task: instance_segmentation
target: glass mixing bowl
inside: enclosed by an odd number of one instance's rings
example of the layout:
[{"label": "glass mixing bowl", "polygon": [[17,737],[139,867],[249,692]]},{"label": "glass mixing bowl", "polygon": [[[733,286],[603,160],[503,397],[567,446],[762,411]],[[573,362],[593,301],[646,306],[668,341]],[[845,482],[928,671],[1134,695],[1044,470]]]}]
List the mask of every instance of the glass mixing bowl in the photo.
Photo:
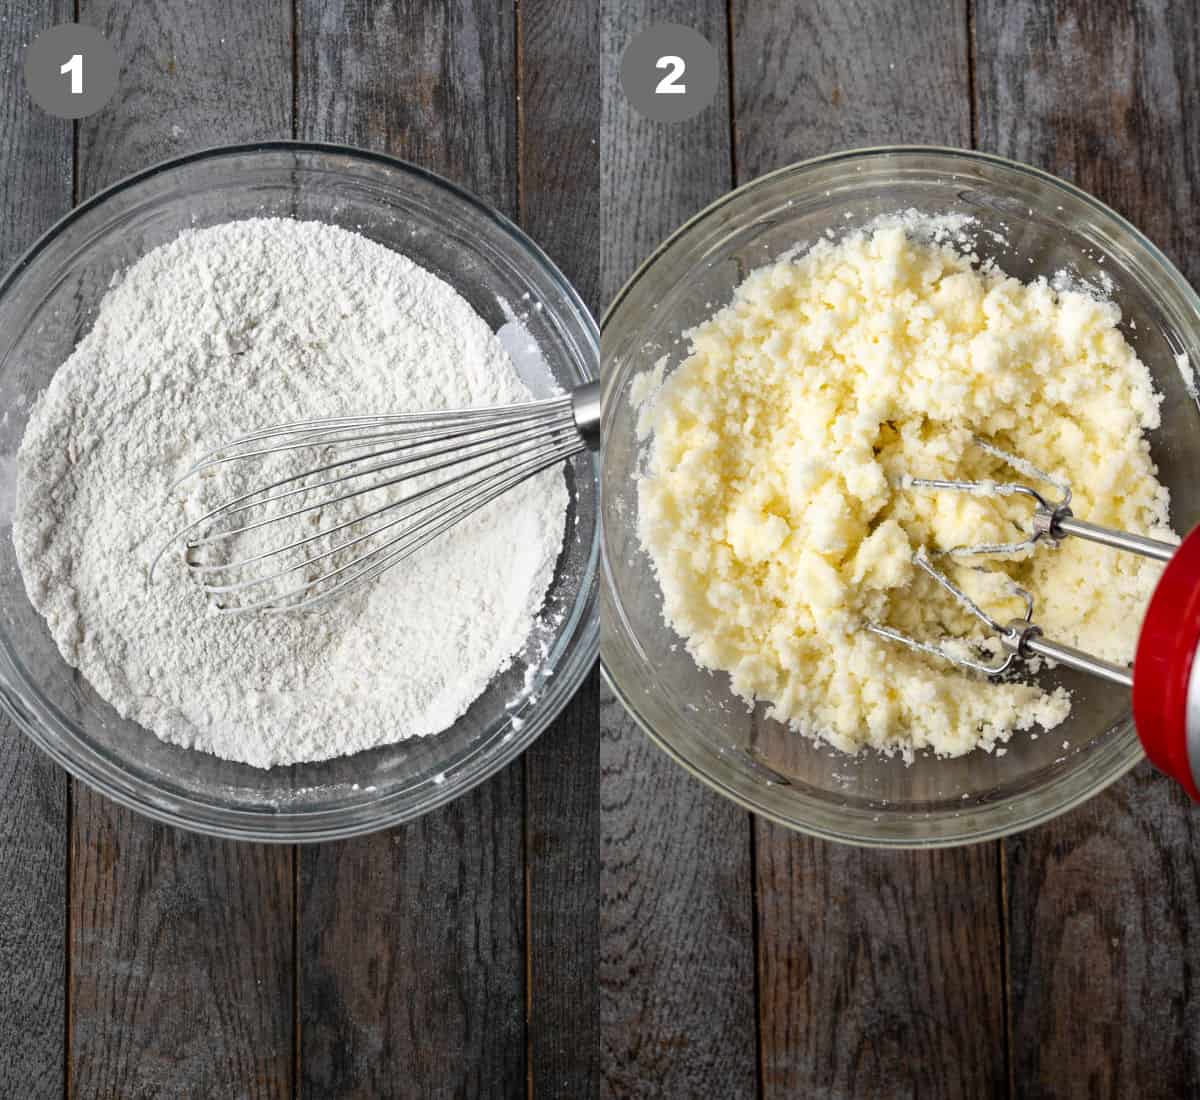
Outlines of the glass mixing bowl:
[{"label": "glass mixing bowl", "polygon": [[455,287],[496,331],[519,316],[560,386],[569,388],[596,377],[598,358],[596,323],[565,278],[519,228],[469,194],[432,174],[389,157],[330,145],[275,142],[201,152],[160,165],[122,181],[75,209],[36,243],[0,284],[0,479],[3,490],[0,539],[0,703],[21,729],[74,775],[120,802],[157,819],[210,834],[282,841],[317,840],[363,833],[413,818],[456,797],[520,755],[558,714],[593,664],[597,653],[598,461],[582,455],[566,467],[570,499],[566,542],[531,644],[449,730],[328,762],[261,770],[164,743],[135,723],[122,719],[58,653],[42,620],[28,602],[10,540],[17,451],[32,403],[87,329],[113,276],[184,229],[268,214],[318,220],[351,229],[405,254]]},{"label": "glass mixing bowl", "polygon": [[1074,694],[1074,710],[1066,725],[1037,737],[1015,734],[1002,757],[979,752],[951,761],[921,756],[911,766],[873,754],[852,758],[803,738],[732,696],[726,675],[700,671],[661,617],[661,597],[651,566],[637,539],[636,471],[643,456],[629,394],[632,379],[665,355],[669,372],[686,352],[681,334],[725,303],[749,271],[831,231],[836,237],[883,214],[908,210],[971,215],[977,252],[1024,280],[1065,270],[1090,284],[1108,287],[1123,313],[1123,333],[1150,369],[1164,398],[1161,428],[1150,441],[1162,480],[1171,489],[1174,526],[1183,532],[1200,520],[1200,446],[1196,402],[1188,396],[1174,356],[1184,352],[1200,363],[1200,301],[1166,257],[1126,221],[1085,193],[1040,171],[995,157],[950,149],[881,147],[818,158],[765,176],[723,197],[682,227],[643,264],[613,302],[602,324],[603,433],[602,490],[602,666],[616,695],[654,741],[706,783],[743,806],[794,829],[841,841],[884,846],[948,845],[1003,835],[1049,819],[1099,791],[1143,759],[1130,719],[1128,691],[1065,670],[1044,676],[1044,684],[1064,683]]}]

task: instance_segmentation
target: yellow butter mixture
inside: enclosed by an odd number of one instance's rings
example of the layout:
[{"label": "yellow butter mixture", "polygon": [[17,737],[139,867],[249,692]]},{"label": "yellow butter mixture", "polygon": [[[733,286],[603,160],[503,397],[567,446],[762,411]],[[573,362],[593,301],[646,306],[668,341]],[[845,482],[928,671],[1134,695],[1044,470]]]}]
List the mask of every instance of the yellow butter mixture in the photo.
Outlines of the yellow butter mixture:
[{"label": "yellow butter mixture", "polygon": [[[728,672],[737,696],[770,703],[772,716],[850,753],[868,746],[909,757],[920,748],[951,756],[1006,741],[1015,730],[1054,727],[1069,714],[1070,697],[1027,680],[994,681],[878,638],[863,623],[879,622],[926,641],[982,637],[981,627],[911,562],[916,550],[1013,541],[1029,528],[1031,505],[1022,497],[920,492],[903,486],[904,477],[1022,480],[971,441],[979,436],[1071,484],[1075,514],[1097,523],[1169,539],[1168,494],[1157,478],[1145,433],[1159,425],[1158,400],[1147,369],[1121,334],[1117,306],[1090,293],[1019,281],[945,243],[896,223],[818,244],[805,254],[755,271],[738,287],[730,304],[688,334],[688,355],[660,384],[643,382],[640,428],[650,447],[639,489],[639,535],[660,580],[666,618],[701,667]],[[1071,539],[984,562],[938,557],[941,567],[1002,621],[1020,611],[1005,583],[1013,579],[1036,596],[1035,619],[1048,636],[1115,661],[1130,661],[1143,611],[1161,567],[1137,557]]]}]

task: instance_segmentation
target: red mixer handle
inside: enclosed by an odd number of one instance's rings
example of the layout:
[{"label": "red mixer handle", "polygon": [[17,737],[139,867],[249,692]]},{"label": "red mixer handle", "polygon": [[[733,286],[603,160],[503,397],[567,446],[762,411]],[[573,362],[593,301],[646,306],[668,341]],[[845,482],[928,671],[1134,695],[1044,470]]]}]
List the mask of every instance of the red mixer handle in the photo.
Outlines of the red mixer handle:
[{"label": "red mixer handle", "polygon": [[1133,718],[1145,753],[1156,767],[1182,784],[1192,799],[1200,803],[1200,663],[1195,660],[1200,643],[1200,526],[1190,531],[1168,563],[1147,607],[1135,654],[1132,699]]}]

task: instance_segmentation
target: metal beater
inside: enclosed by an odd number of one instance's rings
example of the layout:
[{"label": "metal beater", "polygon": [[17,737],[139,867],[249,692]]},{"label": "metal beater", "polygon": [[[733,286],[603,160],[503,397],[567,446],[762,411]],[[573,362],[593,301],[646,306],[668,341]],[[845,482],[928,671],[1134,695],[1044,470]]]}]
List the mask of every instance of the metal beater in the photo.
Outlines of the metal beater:
[{"label": "metal beater", "polygon": [[[994,556],[1019,553],[1041,542],[1054,546],[1070,535],[1165,562],[1178,550],[1175,545],[1076,519],[1070,507],[1071,487],[1015,455],[977,438],[974,445],[1027,477],[1055,487],[1061,495],[1057,503],[1027,484],[903,477],[900,488],[922,491],[950,491],[974,495],[1025,496],[1035,503],[1026,536],[1013,542],[959,546],[935,552],[946,557]],[[1040,656],[1131,688],[1131,670],[1046,638],[1033,620],[1034,602],[1032,594],[1013,583],[1009,589],[1026,604],[1024,617],[1002,624],[986,613],[943,573],[935,567],[923,549],[914,556],[914,563],[935,581],[1002,643],[1006,655],[995,663],[977,661],[948,650],[944,645],[922,642],[880,624],[868,623],[867,628],[877,635],[991,676],[1005,672],[1017,657]]]},{"label": "metal beater", "polygon": [[[515,486],[587,449],[599,449],[600,384],[590,383],[562,396],[498,407],[386,416],[359,416],[289,423],[263,429],[233,440],[204,456],[176,485],[230,463],[266,463],[291,452],[312,452],[313,465],[238,494],[174,534],[157,556],[150,575],[168,549],[183,543],[188,568],[222,613],[307,609],[374,579]],[[239,541],[250,541],[250,552],[239,549]]]},{"label": "metal beater", "polygon": [[1024,616],[1002,624],[980,607],[934,565],[926,551],[918,551],[913,561],[1000,641],[1004,654],[991,662],[956,653],[942,643],[924,642],[877,623],[866,623],[867,629],[880,637],[987,675],[1003,674],[1017,658],[1040,656],[1132,689],[1133,718],[1142,746],[1154,764],[1181,784],[1193,799],[1200,802],[1200,662],[1195,659],[1200,646],[1200,526],[1176,545],[1075,519],[1070,507],[1070,487],[986,441],[976,439],[976,445],[1027,477],[1056,487],[1062,496],[1054,502],[1029,485],[904,477],[900,487],[920,491],[947,491],[986,495],[1022,495],[1035,504],[1025,536],[1014,542],[953,547],[935,552],[935,556],[993,556],[1025,551],[1041,541],[1052,545],[1072,536],[1167,563],[1141,625],[1133,668],[1106,661],[1075,648],[1046,638],[1034,621],[1034,596],[1013,583],[1009,590],[1025,602]]}]

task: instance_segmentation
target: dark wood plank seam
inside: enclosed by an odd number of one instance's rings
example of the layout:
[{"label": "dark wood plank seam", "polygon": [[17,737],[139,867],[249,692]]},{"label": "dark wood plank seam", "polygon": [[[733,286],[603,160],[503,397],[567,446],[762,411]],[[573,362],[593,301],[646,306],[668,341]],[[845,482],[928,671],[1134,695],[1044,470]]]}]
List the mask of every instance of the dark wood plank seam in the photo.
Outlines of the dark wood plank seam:
[{"label": "dark wood plank seam", "polygon": [[[1016,1100],[1014,1068],[1012,1053],[1013,1022],[1012,1017],[1012,985],[1006,847],[1004,837],[995,841],[997,863],[1001,976],[1001,986],[1003,998],[1003,1041],[1005,1073],[1010,1100]],[[977,78],[976,67],[975,0],[964,0],[964,11],[966,22],[966,58],[968,94],[969,136],[972,150],[978,148]]]},{"label": "dark wood plank seam", "polygon": [[[528,1100],[534,1097],[533,978],[533,934],[531,844],[531,820],[529,804],[529,788],[530,782],[528,758],[522,754],[520,765],[521,781],[521,856],[523,896],[523,960],[526,1090]],[[525,121],[522,94],[524,49],[520,0],[513,1],[514,68],[515,184],[516,222],[524,227],[526,213],[526,203],[524,173]]]},{"label": "dark wood plank seam", "polygon": [[1010,1100],[1017,1100],[1014,1063],[1012,1055],[1013,1025],[1012,1000],[1012,972],[1009,923],[1010,911],[1008,900],[1008,879],[1006,853],[1006,841],[1002,838],[996,842],[998,849],[998,862],[1002,980],[1004,1003],[1003,1021],[1004,1033],[1005,1068]]},{"label": "dark wood plank seam", "polygon": [[523,158],[525,145],[525,129],[524,104],[522,96],[524,68],[524,46],[522,32],[522,17],[520,0],[514,0],[513,10],[514,26],[514,64],[515,140],[514,144],[516,159],[515,181],[516,201],[516,220],[523,228],[526,214]]},{"label": "dark wood plank seam", "polygon": [[762,1016],[764,1008],[762,993],[763,948],[760,942],[760,894],[757,870],[758,849],[757,836],[753,815],[747,814],[749,837],[749,865],[752,870],[751,883],[751,944],[754,962],[753,973],[754,1034],[756,1056],[756,1100],[764,1100],[766,1071]]},{"label": "dark wood plank seam", "polygon": [[[521,781],[521,859],[523,882],[523,959],[525,1056],[527,1100],[532,1100],[534,1093],[533,986],[533,941],[532,882],[530,854],[531,848],[531,824],[529,804],[529,770],[527,758],[523,753],[520,761]],[[517,201],[519,213],[521,206],[521,192],[518,173]]]},{"label": "dark wood plank seam", "polygon": [[[66,911],[63,951],[64,1009],[64,1072],[63,1076],[64,1100],[70,1100],[72,1059],[71,1045],[72,1031],[72,941],[73,937],[72,920],[72,869],[74,856],[73,845],[73,778],[68,772],[65,777],[66,786],[65,813],[66,842],[65,846],[66,862],[64,881],[65,887],[63,901]],[[78,175],[73,166],[73,191],[77,184]],[[77,150],[77,137],[73,143]]]},{"label": "dark wood plank seam", "polygon": [[[1012,983],[1006,850],[1006,840],[1002,837],[996,841],[997,863],[1001,975],[1001,983],[1003,998],[1003,1040],[1005,1073],[1010,1100],[1016,1100],[1014,1068],[1012,1053],[1013,1022],[1012,1017]],[[964,11],[966,22],[966,61],[968,84],[969,136],[972,150],[978,148],[977,78],[976,73],[977,46],[975,28],[975,0],[964,0]]]},{"label": "dark wood plank seam", "polygon": [[967,56],[969,131],[971,146],[975,150],[978,146],[978,130],[976,96],[976,50],[975,27],[975,0],[965,0]]},{"label": "dark wood plank seam", "polygon": [[[300,1100],[302,1087],[301,941],[300,845],[294,843],[291,847],[292,869],[292,1032],[293,1046],[292,1069],[292,1095],[295,1100]],[[291,0],[291,73],[292,91],[290,132],[292,139],[298,139],[299,109],[299,72],[300,0]]]},{"label": "dark wood plank seam", "polygon": [[531,840],[531,826],[529,804],[529,775],[527,760],[522,755],[521,764],[522,786],[522,817],[521,840],[522,853],[524,942],[523,961],[525,1044],[526,1068],[526,1097],[530,1100],[534,1097],[533,982],[533,944],[532,879],[530,862]]},{"label": "dark wood plank seam", "polygon": [[[64,819],[66,832],[64,849],[66,857],[63,904],[65,909],[63,952],[64,1008],[64,1072],[63,1076],[64,1100],[70,1100],[72,1093],[72,1055],[73,1007],[72,1003],[73,969],[72,947],[73,939],[72,913],[74,850],[74,777],[66,772],[65,809]],[[72,208],[78,204],[80,187],[79,180],[80,123],[78,119],[72,121],[71,174],[71,196]],[[79,23],[81,0],[73,0],[72,8],[74,22]]]},{"label": "dark wood plank seam", "polygon": [[[299,99],[299,0],[291,0],[291,57],[292,73],[291,138],[298,139]],[[298,862],[298,851],[294,851],[294,860]]]},{"label": "dark wood plank seam", "polygon": [[293,1027],[292,1094],[295,1100],[300,1100],[302,1081],[301,971],[300,898],[300,861],[299,844],[292,846],[292,895],[293,901],[292,924],[292,997]]},{"label": "dark wood plank seam", "polygon": [[[764,1004],[761,994],[762,984],[762,952],[759,921],[760,908],[759,879],[757,872],[757,840],[754,816],[748,812],[745,816],[749,834],[750,900],[751,937],[753,992],[753,1017],[757,1100],[763,1100],[765,1093],[765,1052],[763,1038],[762,1016]],[[738,172],[735,67],[735,30],[733,0],[725,0],[726,30],[727,105],[729,122],[730,183],[734,189],[741,184]]]},{"label": "dark wood plank seam", "polygon": [[[734,25],[733,0],[726,0],[725,7],[726,27],[727,104],[730,138],[729,146],[730,162],[730,178],[733,188],[739,186],[737,147],[737,134],[735,104],[734,35]],[[751,821],[751,832],[753,836],[754,829]]]}]

